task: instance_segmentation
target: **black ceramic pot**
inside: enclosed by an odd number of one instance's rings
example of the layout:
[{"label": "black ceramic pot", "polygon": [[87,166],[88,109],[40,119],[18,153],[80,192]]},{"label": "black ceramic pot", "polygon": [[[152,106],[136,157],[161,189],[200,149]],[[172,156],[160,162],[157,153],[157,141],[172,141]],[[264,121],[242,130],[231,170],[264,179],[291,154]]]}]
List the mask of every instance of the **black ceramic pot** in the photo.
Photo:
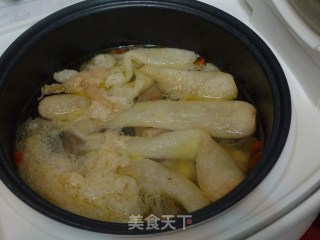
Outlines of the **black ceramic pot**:
[{"label": "black ceramic pot", "polygon": [[[12,162],[16,129],[18,124],[28,113],[31,105],[36,103],[35,96],[39,96],[39,88],[54,72],[95,52],[105,49],[120,46],[149,44],[193,50],[226,71],[235,75],[238,83],[251,97],[258,111],[263,139],[265,145],[259,162],[249,173],[244,181],[226,196],[204,208],[192,213],[193,225],[209,220],[235,205],[253,190],[266,176],[274,166],[285,144],[290,125],[291,115],[291,104],[289,91],[284,74],[277,60],[266,44],[251,30],[233,17],[213,7],[199,2],[186,0],[98,0],[79,3],[55,13],[37,23],[23,34],[9,47],[0,59],[0,178],[15,195],[27,204],[41,213],[65,224],[92,231],[115,234],[142,234],[157,233],[157,230],[128,230],[128,225],[91,220],[70,213],[55,206],[38,196],[20,179]],[[178,219],[175,226],[180,230],[183,225],[183,221]]]}]

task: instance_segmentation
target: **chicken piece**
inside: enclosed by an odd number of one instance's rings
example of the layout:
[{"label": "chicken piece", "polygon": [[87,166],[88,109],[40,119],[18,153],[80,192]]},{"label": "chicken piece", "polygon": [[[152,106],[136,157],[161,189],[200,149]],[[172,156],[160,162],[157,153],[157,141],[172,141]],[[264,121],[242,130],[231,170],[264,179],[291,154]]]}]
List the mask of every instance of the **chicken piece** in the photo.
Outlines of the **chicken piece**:
[{"label": "chicken piece", "polygon": [[106,124],[111,128],[136,127],[147,127],[160,128],[174,130],[196,128],[202,129],[214,137],[225,138],[241,138],[253,134],[256,127],[255,118],[256,120],[256,110],[251,104],[240,101],[181,101],[159,100],[160,101],[141,102],[137,103],[127,110],[121,113],[116,117]]},{"label": "chicken piece", "polygon": [[53,120],[70,120],[74,119],[79,116],[88,108],[90,104],[90,100],[85,97],[75,95],[65,94],[60,94],[58,95],[54,95],[46,97],[40,101],[38,108],[39,113],[43,118]]},{"label": "chicken piece", "polygon": [[238,92],[237,87],[233,78],[230,74],[218,71],[211,71],[207,72],[203,71],[195,71],[181,70],[168,67],[156,66],[150,65],[146,65],[141,68],[141,71],[148,75],[152,78],[158,83],[160,88],[173,99],[184,99],[182,100],[192,99],[196,100],[201,99],[223,99],[228,100],[236,98]]}]

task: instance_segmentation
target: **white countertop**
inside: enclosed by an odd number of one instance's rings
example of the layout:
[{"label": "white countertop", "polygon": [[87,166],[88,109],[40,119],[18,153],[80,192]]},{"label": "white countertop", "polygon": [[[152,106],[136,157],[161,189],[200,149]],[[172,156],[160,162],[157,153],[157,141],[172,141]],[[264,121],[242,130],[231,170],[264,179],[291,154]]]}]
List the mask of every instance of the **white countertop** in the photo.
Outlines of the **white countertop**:
[{"label": "white countertop", "polygon": [[46,15],[51,13],[62,8],[81,1],[82,0],[0,0],[0,28],[7,25],[25,20],[25,19],[34,18],[38,16]]}]

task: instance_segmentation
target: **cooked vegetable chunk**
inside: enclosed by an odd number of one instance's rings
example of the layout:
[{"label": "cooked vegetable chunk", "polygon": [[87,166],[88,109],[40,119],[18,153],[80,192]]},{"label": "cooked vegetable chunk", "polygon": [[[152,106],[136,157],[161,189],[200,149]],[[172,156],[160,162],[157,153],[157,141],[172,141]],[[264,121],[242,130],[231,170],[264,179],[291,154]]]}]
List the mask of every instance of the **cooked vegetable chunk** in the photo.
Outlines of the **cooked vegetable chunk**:
[{"label": "cooked vegetable chunk", "polygon": [[127,141],[128,147],[128,153],[135,156],[141,156],[154,159],[184,159],[185,163],[189,161],[196,161],[197,177],[197,181],[203,193],[212,201],[214,201],[220,198],[237,186],[243,179],[244,175],[242,171],[225,150],[221,147],[204,131],[195,129],[183,130],[170,132],[154,137],[138,137]]},{"label": "cooked vegetable chunk", "polygon": [[256,126],[255,121],[256,112],[254,107],[248,103],[240,101],[180,101],[158,100],[160,101],[144,102],[137,103],[125,112],[121,113],[107,124],[108,126],[113,128],[134,127],[148,127],[161,128],[173,130],[183,129],[198,128],[208,132],[212,137],[227,138],[239,138],[251,135],[255,130]]},{"label": "cooked vegetable chunk", "polygon": [[153,78],[159,85],[162,90],[166,93],[173,99],[234,99],[238,94],[237,87],[233,79],[232,75],[219,71],[211,71],[207,72],[203,71],[192,71],[175,69],[175,68],[156,66],[146,65],[140,69],[141,71]]},{"label": "cooked vegetable chunk", "polygon": [[84,97],[75,95],[65,94],[61,94],[57,95],[54,95],[46,97],[40,101],[38,108],[40,115],[44,118],[52,120],[52,119],[61,120],[66,120],[74,118],[80,115],[84,110],[88,108],[90,104],[90,100]]},{"label": "cooked vegetable chunk", "polygon": [[192,212],[204,207],[228,194],[240,183],[256,161],[260,158],[262,143],[255,133],[256,125],[256,111],[252,104],[236,100],[238,92],[235,80],[230,74],[222,72],[205,58],[189,50],[170,48],[122,46],[94,56],[76,69],[66,69],[53,74],[54,83],[42,86],[38,109],[40,116],[26,121],[18,129],[13,161],[18,168],[20,176],[38,194],[52,203],[70,212],[93,219],[111,222],[127,222],[132,215],[141,216],[147,221],[147,215],[159,217],[166,215],[178,215]]},{"label": "cooked vegetable chunk", "polygon": [[151,160],[140,158],[136,158],[131,161],[129,165],[123,168],[119,169],[120,174],[129,176],[135,179],[144,191],[151,193],[159,191],[161,193],[168,196],[173,199],[179,203],[189,212],[194,211],[206,206],[210,203],[197,186],[183,176]]},{"label": "cooked vegetable chunk", "polygon": [[196,129],[192,130],[182,130],[162,133],[161,135],[153,137],[134,137],[128,140],[126,143],[128,146],[128,153],[133,156],[142,156],[146,158],[157,159],[184,159],[185,161],[192,160],[196,160],[199,147],[201,143],[201,137],[202,131]]},{"label": "cooked vegetable chunk", "polygon": [[78,71],[74,70],[64,69],[64,70],[54,73],[53,77],[57,82],[62,83],[68,80],[75,75],[78,74]]},{"label": "cooked vegetable chunk", "polygon": [[216,201],[232,190],[244,179],[245,175],[240,168],[232,159],[225,149],[221,148],[208,134],[202,134],[201,147],[199,150],[196,164],[197,168],[197,176],[198,184],[203,193],[212,201]]},{"label": "cooked vegetable chunk", "polygon": [[110,69],[116,64],[116,60],[115,59],[112,55],[108,54],[98,54],[88,61],[86,64],[82,65],[81,70],[87,70],[91,68],[98,67],[96,66],[104,67]]},{"label": "cooked vegetable chunk", "polygon": [[173,48],[140,48],[129,51],[124,55],[123,60],[123,65],[125,74],[125,78],[128,80],[132,78],[133,74],[133,62],[140,64],[148,64],[166,66],[172,66],[190,64],[194,62],[197,58],[197,54],[191,51]]},{"label": "cooked vegetable chunk", "polygon": [[126,56],[130,56],[133,60],[139,63],[145,64],[160,65],[165,66],[185,64],[192,63],[197,59],[197,54],[191,51],[181,49],[173,48],[140,48],[138,49],[132,50],[126,53]]}]

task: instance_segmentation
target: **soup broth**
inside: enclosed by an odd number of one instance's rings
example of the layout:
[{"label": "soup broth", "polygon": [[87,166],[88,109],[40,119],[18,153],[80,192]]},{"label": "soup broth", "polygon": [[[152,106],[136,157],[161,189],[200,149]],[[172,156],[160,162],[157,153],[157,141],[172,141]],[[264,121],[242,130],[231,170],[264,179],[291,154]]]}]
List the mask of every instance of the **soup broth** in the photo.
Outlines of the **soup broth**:
[{"label": "soup broth", "polygon": [[18,130],[15,154],[15,161],[22,179],[37,193],[54,204],[66,210],[82,216],[103,221],[120,222],[127,222],[131,214],[139,214],[145,217],[152,213],[157,216],[190,213],[206,206],[222,197],[234,188],[245,178],[246,174],[259,158],[262,145],[257,133],[256,110],[247,97],[245,91],[240,91],[233,76],[224,72],[195,53],[187,50],[161,47],[144,47],[138,46],[110,49],[96,55],[84,63],[77,69],[64,69],[53,74],[53,81],[41,87],[41,96],[37,102],[37,114],[22,123]]}]

